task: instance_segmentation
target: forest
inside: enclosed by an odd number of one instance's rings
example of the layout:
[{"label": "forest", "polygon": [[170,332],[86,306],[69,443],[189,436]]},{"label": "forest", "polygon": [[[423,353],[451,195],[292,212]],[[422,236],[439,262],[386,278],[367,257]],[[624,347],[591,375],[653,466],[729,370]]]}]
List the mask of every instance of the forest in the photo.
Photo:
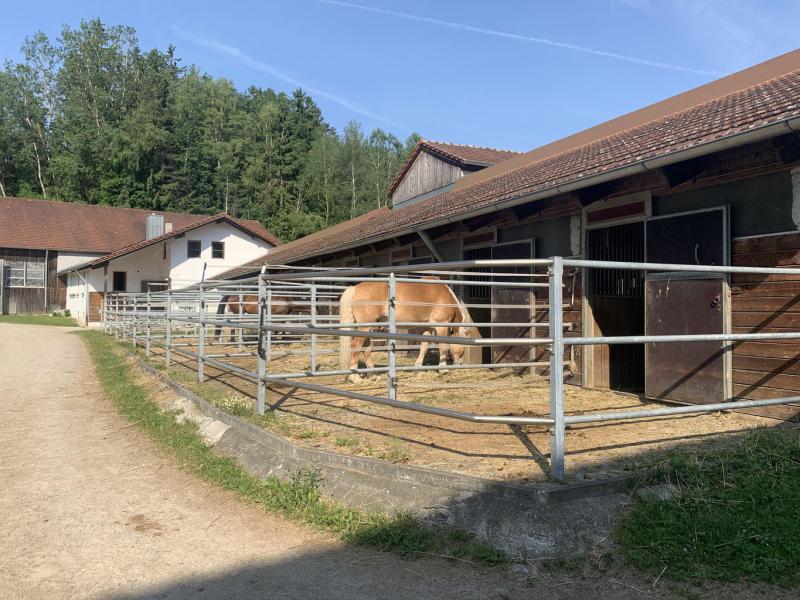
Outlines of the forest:
[{"label": "forest", "polygon": [[241,92],[228,79],[211,77],[194,66],[183,66],[174,48],[141,50],[133,27],[109,26],[96,19],[82,22],[76,29],[65,25],[56,41],[39,32],[23,42],[21,62],[7,61],[0,72],[0,195],[40,198],[139,208],[211,214],[226,210],[234,216],[259,220],[285,242],[387,204],[386,189],[420,137],[416,133],[404,140],[378,128],[368,134],[353,120],[340,132],[328,124],[313,99],[299,88],[291,94],[253,86]]}]

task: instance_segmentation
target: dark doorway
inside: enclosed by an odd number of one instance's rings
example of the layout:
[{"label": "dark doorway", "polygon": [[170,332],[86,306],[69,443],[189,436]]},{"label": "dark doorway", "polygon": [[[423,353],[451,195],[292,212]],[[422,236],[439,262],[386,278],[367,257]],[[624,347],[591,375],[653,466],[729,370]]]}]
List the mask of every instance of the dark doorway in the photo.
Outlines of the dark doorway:
[{"label": "dark doorway", "polygon": [[[506,282],[515,284],[526,283],[526,278],[513,277],[514,274],[531,274],[532,267],[516,266],[514,267],[501,267],[494,270],[498,273],[493,278],[495,284],[491,289],[491,322],[494,324],[491,329],[492,337],[501,338],[528,338],[533,337],[534,328],[503,325],[505,323],[530,323],[534,316],[534,292],[532,287],[523,288],[501,285]],[[532,361],[533,353],[533,345],[516,345],[491,347],[492,363],[519,363]],[[492,247],[492,259],[533,259],[532,239],[496,245]]]},{"label": "dark doorway", "polygon": [[[640,335],[644,333],[643,272],[617,269],[590,269],[587,273],[587,297],[594,318],[596,335],[613,336]],[[644,346],[640,344],[596,346],[593,353],[594,386],[600,388],[640,392],[644,390]],[[638,262],[644,261],[644,223],[638,222],[586,231],[586,259],[615,261]]]},{"label": "dark doorway", "polygon": [[126,272],[122,271],[113,271],[112,287],[112,291],[117,292],[126,292],[127,287],[126,282]]}]

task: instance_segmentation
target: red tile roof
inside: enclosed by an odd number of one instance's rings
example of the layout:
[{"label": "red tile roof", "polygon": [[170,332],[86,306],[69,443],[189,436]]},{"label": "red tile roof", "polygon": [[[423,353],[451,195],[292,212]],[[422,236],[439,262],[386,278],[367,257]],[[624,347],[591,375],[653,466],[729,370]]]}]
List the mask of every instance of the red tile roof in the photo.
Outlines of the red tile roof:
[{"label": "red tile roof", "polygon": [[[284,246],[293,246],[289,254],[301,253],[314,254],[316,249],[323,248],[335,243],[340,238],[349,239],[375,220],[391,214],[391,210],[385,207],[371,211],[367,213],[316,232],[288,243]],[[280,252],[284,245],[272,249],[266,255],[225,272],[216,278],[225,279],[251,273],[260,270],[261,266],[267,262],[278,265],[282,260]],[[277,259],[272,257],[275,252],[279,253]]]},{"label": "red tile roof", "polygon": [[472,167],[484,167],[502,162],[521,153],[514,151],[428,140],[420,140],[388,188],[388,195],[392,194],[398,186],[420,153],[424,151],[442,160],[463,168]]},{"label": "red tile roof", "polygon": [[[153,212],[163,215],[166,223],[171,223],[175,230],[208,218],[202,215],[148,210],[0,196],[0,247],[32,249],[42,249],[94,253],[109,253],[121,247],[143,241],[146,235],[146,217]],[[250,220],[236,220],[251,233],[276,245],[282,243],[258,222]]]},{"label": "red tile roof", "polygon": [[[212,223],[224,221],[269,243],[273,243],[276,238],[261,226],[255,227],[251,221],[236,220],[223,212],[216,215],[208,216],[183,227],[148,240],[143,240],[123,247],[96,259],[88,264],[88,266],[97,267],[112,260],[181,235],[198,228]],[[269,235],[264,235],[263,230]]]},{"label": "red tile roof", "polygon": [[[724,79],[746,86],[733,91],[710,83],[699,97],[696,90],[685,93],[686,98],[702,100],[693,105],[661,116],[643,109],[636,115],[648,114],[655,117],[630,128],[592,128],[609,133],[598,138],[588,135],[583,143],[562,145],[563,151],[549,152],[535,151],[461,179],[454,189],[411,205],[377,215],[362,224],[331,235],[319,231],[315,243],[308,243],[305,237],[270,251],[267,261],[274,264],[286,264],[376,241],[391,235],[398,235],[487,209],[500,202],[520,199],[538,192],[549,195],[558,193],[556,187],[569,183],[579,186],[581,181],[600,174],[609,174],[618,169],[725,139],[729,139],[756,129],[800,118],[800,49]],[[659,106],[681,107],[681,101],[673,99]],[[493,169],[501,169],[498,175],[485,179],[485,174]],[[502,165],[513,163],[517,166],[510,170]],[[776,63],[783,72],[775,76]],[[631,124],[622,118],[614,121],[624,124]]]}]

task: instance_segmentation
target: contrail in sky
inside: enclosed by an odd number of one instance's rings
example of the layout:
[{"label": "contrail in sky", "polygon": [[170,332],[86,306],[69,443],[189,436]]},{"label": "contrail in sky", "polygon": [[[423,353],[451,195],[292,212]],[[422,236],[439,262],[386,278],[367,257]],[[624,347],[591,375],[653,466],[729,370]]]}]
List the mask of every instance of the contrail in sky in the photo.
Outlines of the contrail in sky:
[{"label": "contrail in sky", "polygon": [[544,38],[523,35],[465,24],[407,13],[362,5],[338,0],[314,0],[320,3],[361,10],[394,17],[475,33],[543,45],[617,60],[649,67],[715,77],[726,75],[724,72],[700,69],[650,60],[569,43]]},{"label": "contrail in sky", "polygon": [[216,40],[192,36],[173,24],[171,28],[176,35],[185,40],[200,46],[211,49],[231,57],[245,65],[291,84],[302,88],[313,95],[325,98],[357,114],[392,126],[403,131],[410,132],[411,128],[396,122],[382,115],[376,113],[344,97],[307,85],[301,81],[280,71],[271,65],[261,61],[245,53],[239,48],[225,44]]}]

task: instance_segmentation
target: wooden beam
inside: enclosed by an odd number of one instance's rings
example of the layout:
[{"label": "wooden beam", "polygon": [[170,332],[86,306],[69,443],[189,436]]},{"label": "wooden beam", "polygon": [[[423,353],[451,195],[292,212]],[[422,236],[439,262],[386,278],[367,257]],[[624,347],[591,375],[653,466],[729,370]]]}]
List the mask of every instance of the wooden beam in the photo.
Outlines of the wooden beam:
[{"label": "wooden beam", "polygon": [[446,262],[446,260],[442,254],[439,251],[434,242],[430,237],[426,231],[419,229],[417,233],[423,242],[431,252],[434,258],[439,262]]}]

